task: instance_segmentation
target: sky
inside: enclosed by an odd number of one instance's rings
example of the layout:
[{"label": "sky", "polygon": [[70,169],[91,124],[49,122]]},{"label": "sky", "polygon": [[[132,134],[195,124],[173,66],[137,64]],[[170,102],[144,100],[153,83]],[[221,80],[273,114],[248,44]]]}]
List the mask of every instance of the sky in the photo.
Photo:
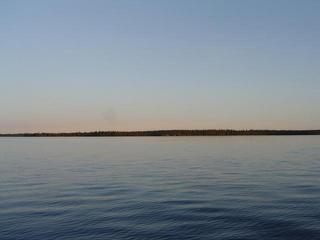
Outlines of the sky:
[{"label": "sky", "polygon": [[0,133],[112,130],[191,129],[320,129],[320,1],[314,0],[135,0],[42,0],[36,1],[2,0],[0,4]]}]

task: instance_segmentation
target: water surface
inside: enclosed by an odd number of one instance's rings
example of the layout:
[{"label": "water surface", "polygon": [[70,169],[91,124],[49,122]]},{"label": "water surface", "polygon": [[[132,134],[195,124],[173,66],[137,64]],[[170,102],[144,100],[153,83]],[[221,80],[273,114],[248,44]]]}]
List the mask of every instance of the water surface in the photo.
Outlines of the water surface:
[{"label": "water surface", "polygon": [[150,137],[92,138],[0,138],[0,240],[16,240],[113,239],[147,240],[174,239],[286,239],[291,240],[320,239],[320,136],[241,136],[239,137]]}]

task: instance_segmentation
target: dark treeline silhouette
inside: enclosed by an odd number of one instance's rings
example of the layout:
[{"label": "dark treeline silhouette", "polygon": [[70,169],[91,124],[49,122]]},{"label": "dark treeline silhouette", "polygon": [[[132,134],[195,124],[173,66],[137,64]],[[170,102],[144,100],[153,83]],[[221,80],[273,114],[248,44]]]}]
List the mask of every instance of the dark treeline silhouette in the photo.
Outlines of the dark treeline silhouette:
[{"label": "dark treeline silhouette", "polygon": [[208,129],[206,130],[164,130],[142,131],[104,131],[82,132],[58,133],[28,133],[6,134],[0,134],[0,137],[62,137],[106,137],[143,136],[239,136],[262,135],[320,135],[320,130],[243,130],[221,129],[216,130],[212,129]]}]

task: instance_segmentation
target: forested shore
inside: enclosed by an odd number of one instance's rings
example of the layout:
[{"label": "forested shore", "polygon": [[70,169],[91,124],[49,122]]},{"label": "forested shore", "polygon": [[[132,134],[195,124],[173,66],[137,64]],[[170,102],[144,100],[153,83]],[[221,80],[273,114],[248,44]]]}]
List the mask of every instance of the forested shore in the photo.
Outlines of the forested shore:
[{"label": "forested shore", "polygon": [[103,131],[81,132],[52,133],[45,133],[47,132],[39,133],[24,133],[4,134],[0,134],[0,137],[126,137],[133,136],[131,137],[146,136],[241,136],[264,135],[320,135],[320,130],[242,130],[220,129],[216,130],[212,129],[208,129],[206,130],[164,130],[142,131]]}]

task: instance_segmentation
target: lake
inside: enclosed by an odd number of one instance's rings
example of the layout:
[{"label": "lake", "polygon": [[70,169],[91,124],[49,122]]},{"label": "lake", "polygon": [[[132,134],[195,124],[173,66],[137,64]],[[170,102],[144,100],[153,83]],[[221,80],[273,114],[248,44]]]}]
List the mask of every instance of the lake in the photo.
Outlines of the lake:
[{"label": "lake", "polygon": [[210,240],[251,239],[265,239],[312,240],[320,239],[320,136],[237,136],[232,137],[171,137],[59,138],[0,138],[0,240],[72,240],[103,239],[118,240],[122,239],[135,240],[192,239]]}]

